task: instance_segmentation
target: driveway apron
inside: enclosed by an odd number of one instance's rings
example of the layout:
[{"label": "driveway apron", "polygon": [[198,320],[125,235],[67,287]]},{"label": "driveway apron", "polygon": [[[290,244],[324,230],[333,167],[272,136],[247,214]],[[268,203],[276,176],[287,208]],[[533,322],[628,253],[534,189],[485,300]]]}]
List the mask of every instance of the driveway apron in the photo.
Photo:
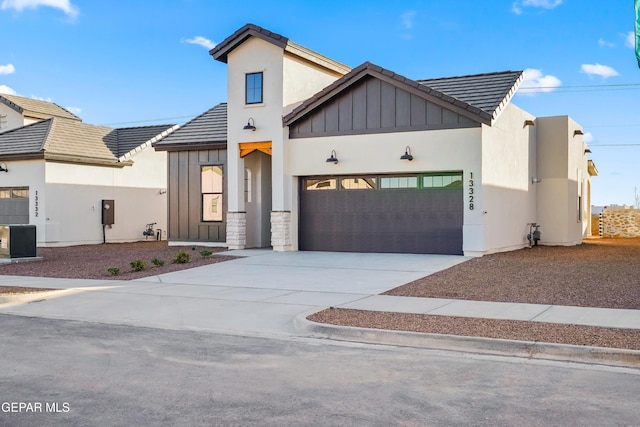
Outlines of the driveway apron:
[{"label": "driveway apron", "polygon": [[0,312],[19,315],[174,329],[197,330],[246,335],[298,335],[293,325],[293,319],[303,313],[310,313],[326,307],[344,305],[358,301],[452,266],[469,259],[461,256],[435,255],[342,253],[316,252],[274,252],[270,250],[243,250],[227,252],[243,258],[131,281],[54,279],[10,276],[0,276],[0,285],[43,287],[63,289],[28,302],[21,301],[0,303]]}]

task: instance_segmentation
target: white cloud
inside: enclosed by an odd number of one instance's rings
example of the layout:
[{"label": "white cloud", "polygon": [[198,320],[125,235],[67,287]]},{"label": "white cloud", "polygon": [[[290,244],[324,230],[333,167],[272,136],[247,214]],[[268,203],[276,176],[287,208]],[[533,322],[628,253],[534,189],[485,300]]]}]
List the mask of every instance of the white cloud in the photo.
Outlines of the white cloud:
[{"label": "white cloud", "polygon": [[562,0],[523,0],[522,3],[523,6],[532,7],[541,7],[547,9],[552,9],[562,4]]},{"label": "white cloud", "polygon": [[52,102],[52,99],[50,98],[44,98],[33,95],[32,94],[31,99],[40,100],[38,101]]},{"label": "white cloud", "polygon": [[620,75],[616,70],[611,67],[604,65],[599,64],[582,64],[581,69],[582,72],[587,74],[590,76],[596,75],[605,78],[616,76]]},{"label": "white cloud", "polygon": [[583,141],[588,144],[588,143],[592,143],[590,142],[594,141],[594,137],[592,133],[590,132],[586,132],[583,136]]},{"label": "white cloud", "polygon": [[76,115],[77,116],[79,116],[82,111],[81,108],[75,107],[64,107],[66,110]]},{"label": "white cloud", "polygon": [[185,40],[187,43],[199,45],[204,47],[208,49],[213,49],[216,45],[215,43],[208,39],[204,37],[200,36],[193,37],[195,38]]},{"label": "white cloud", "polygon": [[8,64],[6,65],[0,65],[0,75],[4,74],[6,75],[11,74],[15,72],[15,68],[12,64]]},{"label": "white cloud", "polygon": [[4,94],[15,95],[17,94],[16,91],[9,87],[5,85],[0,85],[0,94]]},{"label": "white cloud", "polygon": [[401,20],[402,27],[405,29],[409,29],[413,28],[414,23],[414,19],[416,15],[416,11],[409,11],[405,12],[400,16]]},{"label": "white cloud", "polygon": [[26,8],[35,9],[41,6],[54,8],[62,10],[67,15],[71,17],[78,16],[78,8],[71,4],[70,0],[3,0],[0,5],[0,9],[4,10],[9,9],[13,9],[19,12]]},{"label": "white cloud", "polygon": [[517,92],[522,95],[531,95],[542,92],[551,92],[558,88],[561,84],[561,80],[552,75],[544,75],[540,69],[526,69],[524,73],[524,79],[520,86],[521,90]]},{"label": "white cloud", "polygon": [[562,4],[562,0],[520,0],[512,3],[511,12],[517,15],[522,15],[524,7],[531,7],[549,9],[553,9]]},{"label": "white cloud", "polygon": [[636,39],[635,32],[633,31],[629,32],[628,32],[625,37],[625,46],[630,48],[635,49]]},{"label": "white cloud", "polygon": [[602,47],[614,47],[615,45],[616,44],[607,41],[601,38],[598,41],[599,46]]}]

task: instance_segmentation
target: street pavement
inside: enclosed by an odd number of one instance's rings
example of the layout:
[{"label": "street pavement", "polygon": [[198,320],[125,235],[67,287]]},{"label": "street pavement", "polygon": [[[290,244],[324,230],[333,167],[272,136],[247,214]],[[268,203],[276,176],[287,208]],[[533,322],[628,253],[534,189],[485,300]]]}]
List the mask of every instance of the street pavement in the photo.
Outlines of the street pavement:
[{"label": "street pavement", "polygon": [[61,279],[9,276],[0,276],[0,285],[61,289],[50,293],[0,299],[0,313],[16,315],[179,330],[203,331],[252,336],[303,337],[307,336],[401,345],[436,346],[459,350],[464,346],[473,346],[484,351],[494,350],[501,354],[511,351],[517,356],[536,353],[538,357],[595,359],[616,364],[640,366],[640,352],[573,348],[537,344],[533,352],[531,345],[483,339],[477,340],[437,337],[431,335],[362,330],[315,324],[306,320],[307,315],[327,307],[337,307],[366,310],[504,319],[640,329],[640,310],[568,307],[538,304],[526,304],[401,297],[380,295],[385,291],[465,261],[466,257],[441,255],[339,253],[319,252],[274,252],[270,250],[244,250],[226,252],[242,258],[131,281]]}]

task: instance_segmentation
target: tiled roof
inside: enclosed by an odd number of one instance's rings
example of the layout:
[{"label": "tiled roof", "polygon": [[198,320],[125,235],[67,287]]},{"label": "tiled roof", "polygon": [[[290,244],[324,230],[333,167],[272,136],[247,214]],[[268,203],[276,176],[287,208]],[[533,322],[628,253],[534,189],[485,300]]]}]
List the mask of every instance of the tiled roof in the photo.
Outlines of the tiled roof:
[{"label": "tiled roof", "polygon": [[0,102],[1,102],[15,110],[21,114],[36,118],[44,119],[52,117],[57,117],[80,121],[81,119],[67,110],[54,103],[50,102],[6,94],[0,94]]},{"label": "tiled roof", "polygon": [[506,99],[509,99],[517,87],[513,87],[521,80],[522,71],[505,71],[490,73],[462,76],[420,80],[416,80],[421,84],[440,91],[446,94],[476,107],[492,115],[496,112]]},{"label": "tiled roof", "polygon": [[170,130],[173,125],[151,125],[153,126],[148,126],[124,128],[120,128],[116,130],[117,152],[114,152],[119,158],[128,152],[138,147],[143,143],[152,139],[161,134]]},{"label": "tiled roof", "polygon": [[283,49],[287,52],[323,67],[339,75],[343,75],[350,71],[351,68],[316,52],[292,42],[286,37],[263,28],[254,24],[248,23],[236,31],[209,51],[210,55],[217,60],[227,64],[227,55],[251,37],[257,37],[275,45]]},{"label": "tiled roof", "polygon": [[169,146],[181,146],[216,143],[227,143],[227,103],[220,103],[207,111],[188,122],[170,135],[153,145],[160,150]]},{"label": "tiled roof", "polygon": [[38,156],[48,159],[63,160],[80,163],[96,163],[110,165],[122,164],[119,158],[122,154],[144,144],[158,135],[171,129],[173,125],[152,126],[137,128],[113,129],[108,127],[86,124],[76,120],[63,119],[54,117],[36,123],[0,133],[0,159],[9,156],[17,158]]},{"label": "tiled roof", "polygon": [[394,72],[371,63],[365,62],[302,103],[283,118],[283,124],[289,125],[360,80],[366,76],[374,76],[382,79],[386,79],[420,92],[434,100],[449,105],[457,110],[469,115],[482,123],[491,124],[492,120],[496,118],[500,108],[508,102],[515,91],[521,79],[522,72],[508,72],[417,81],[405,77]]}]

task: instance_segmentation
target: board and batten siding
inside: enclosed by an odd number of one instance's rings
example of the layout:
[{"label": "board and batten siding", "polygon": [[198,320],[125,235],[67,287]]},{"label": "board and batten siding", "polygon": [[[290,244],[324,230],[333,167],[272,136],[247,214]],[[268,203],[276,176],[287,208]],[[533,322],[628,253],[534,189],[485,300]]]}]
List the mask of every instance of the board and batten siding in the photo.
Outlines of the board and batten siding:
[{"label": "board and batten siding", "polygon": [[226,216],[224,213],[222,222],[202,222],[201,171],[201,167],[210,165],[223,167],[224,196],[222,209],[225,214],[227,210],[226,190],[227,186],[227,150],[211,150],[201,150],[168,152],[168,194],[169,198],[168,209],[168,237],[169,241],[218,242],[224,242],[226,238]]},{"label": "board and batten siding", "polygon": [[369,78],[357,84],[350,90],[341,94],[331,101],[290,126],[290,138],[316,137],[373,133],[480,127],[479,123],[384,81],[374,78]]}]

